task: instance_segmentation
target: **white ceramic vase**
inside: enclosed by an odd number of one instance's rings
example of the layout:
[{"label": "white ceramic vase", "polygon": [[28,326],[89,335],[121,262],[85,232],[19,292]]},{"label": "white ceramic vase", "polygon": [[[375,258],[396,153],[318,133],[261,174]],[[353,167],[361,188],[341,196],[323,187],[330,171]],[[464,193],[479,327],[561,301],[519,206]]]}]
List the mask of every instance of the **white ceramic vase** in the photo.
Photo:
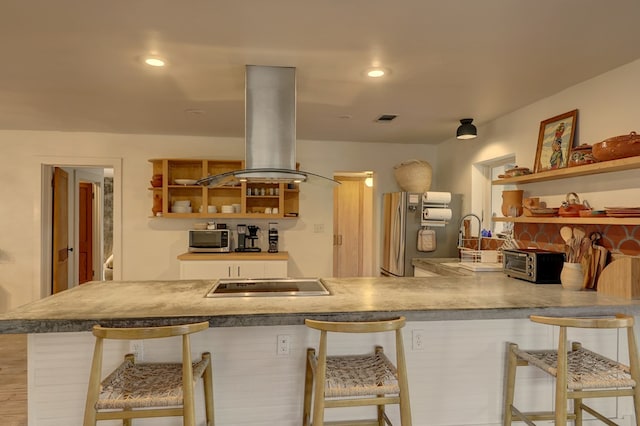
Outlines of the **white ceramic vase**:
[{"label": "white ceramic vase", "polygon": [[562,270],[560,276],[561,283],[563,288],[569,290],[575,291],[579,291],[583,289],[583,283],[584,277],[581,263],[571,263],[565,262]]}]

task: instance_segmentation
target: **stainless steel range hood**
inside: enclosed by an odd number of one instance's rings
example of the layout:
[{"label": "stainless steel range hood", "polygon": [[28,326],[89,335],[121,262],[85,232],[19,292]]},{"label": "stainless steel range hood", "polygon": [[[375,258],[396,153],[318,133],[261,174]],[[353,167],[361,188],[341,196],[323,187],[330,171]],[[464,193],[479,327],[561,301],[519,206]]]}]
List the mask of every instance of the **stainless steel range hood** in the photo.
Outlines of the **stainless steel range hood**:
[{"label": "stainless steel range hood", "polygon": [[257,66],[247,65],[245,79],[245,169],[212,176],[199,180],[198,184],[213,186],[220,186],[232,179],[254,182],[282,182],[289,183],[306,181],[310,175],[334,182],[334,180],[309,172],[296,170],[296,69],[291,67]]}]

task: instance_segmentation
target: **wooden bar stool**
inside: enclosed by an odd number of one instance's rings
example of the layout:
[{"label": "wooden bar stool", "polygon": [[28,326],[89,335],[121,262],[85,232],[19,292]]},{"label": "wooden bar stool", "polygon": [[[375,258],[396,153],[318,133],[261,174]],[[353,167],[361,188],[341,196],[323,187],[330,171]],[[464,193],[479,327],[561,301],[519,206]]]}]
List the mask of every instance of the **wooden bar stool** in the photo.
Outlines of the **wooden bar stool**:
[{"label": "wooden bar stool", "polygon": [[[123,419],[123,426],[130,426],[132,418],[182,416],[184,426],[195,426],[195,412],[194,391],[195,381],[203,377],[206,417],[206,426],[214,426],[212,361],[209,352],[202,353],[202,358],[196,362],[191,362],[190,334],[209,328],[208,322],[170,326],[135,328],[109,328],[98,326],[93,326],[93,333],[96,337],[85,410],[84,426],[95,426],[97,421],[102,420]],[[182,336],[182,361],[178,363],[135,363],[133,354],[126,354],[123,364],[101,381],[102,362],[104,339],[132,340],[164,338],[173,336]]]},{"label": "wooden bar stool", "polygon": [[[317,358],[314,348],[307,349],[307,356],[303,413],[303,426],[310,426],[312,394],[313,396],[313,426],[355,424],[352,421],[324,423],[324,409],[333,407],[378,406],[377,419],[369,421],[356,421],[358,425],[382,426],[391,423],[385,412],[385,404],[399,404],[401,422],[402,426],[411,426],[411,418],[406,367],[401,329],[405,324],[405,317],[390,320],[367,322],[328,322],[306,319],[305,324],[309,327],[320,331],[320,340]],[[374,333],[395,331],[396,367],[385,355],[382,347],[377,346],[372,355],[327,356],[327,332],[348,333]]]},{"label": "wooden bar stool", "polygon": [[[633,396],[636,420],[640,419],[640,392],[638,386],[640,378],[640,366],[633,327],[634,317],[620,314],[614,317],[588,318],[557,318],[538,316],[530,316],[531,321],[559,327],[559,341],[557,350],[522,350],[514,343],[508,343],[504,411],[504,426],[511,425],[513,421],[523,421],[530,425],[534,425],[533,420],[554,420],[556,425],[565,425],[569,419],[574,420],[576,426],[582,426],[583,410],[609,425],[616,425],[600,413],[585,404],[583,399],[625,396]],[[513,405],[517,367],[529,365],[537,367],[555,378],[555,412],[521,412]],[[630,367],[584,348],[580,343],[574,342],[569,350],[567,339],[567,328],[612,329],[626,329]],[[573,412],[568,412],[567,400],[573,400]]]}]

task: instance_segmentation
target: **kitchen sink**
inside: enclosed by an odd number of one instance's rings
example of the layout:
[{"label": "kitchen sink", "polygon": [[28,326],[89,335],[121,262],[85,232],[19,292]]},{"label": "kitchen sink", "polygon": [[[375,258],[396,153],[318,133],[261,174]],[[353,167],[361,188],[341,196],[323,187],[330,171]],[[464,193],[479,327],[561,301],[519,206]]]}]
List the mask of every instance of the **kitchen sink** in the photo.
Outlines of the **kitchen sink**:
[{"label": "kitchen sink", "polygon": [[280,296],[321,296],[330,294],[321,279],[315,278],[280,278],[276,279],[222,279],[218,280],[211,290],[207,293],[206,297],[257,297]]}]

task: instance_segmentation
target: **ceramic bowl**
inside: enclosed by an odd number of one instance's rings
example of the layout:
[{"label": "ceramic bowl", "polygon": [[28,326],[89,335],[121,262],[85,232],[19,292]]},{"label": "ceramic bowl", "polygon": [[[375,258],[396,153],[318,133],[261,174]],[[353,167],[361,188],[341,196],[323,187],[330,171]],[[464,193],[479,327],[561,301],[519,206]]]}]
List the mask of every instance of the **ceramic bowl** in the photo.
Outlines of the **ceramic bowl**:
[{"label": "ceramic bowl", "polygon": [[640,135],[637,135],[635,131],[633,131],[629,134],[610,138],[598,143],[594,144],[592,149],[593,157],[599,161],[604,161],[635,156],[640,155]]},{"label": "ceramic bowl", "polygon": [[185,206],[173,205],[171,209],[172,212],[175,213],[190,213],[193,211],[192,210],[191,206]]},{"label": "ceramic bowl", "polygon": [[190,179],[174,179],[174,183],[177,185],[195,185],[197,181],[198,180]]}]

